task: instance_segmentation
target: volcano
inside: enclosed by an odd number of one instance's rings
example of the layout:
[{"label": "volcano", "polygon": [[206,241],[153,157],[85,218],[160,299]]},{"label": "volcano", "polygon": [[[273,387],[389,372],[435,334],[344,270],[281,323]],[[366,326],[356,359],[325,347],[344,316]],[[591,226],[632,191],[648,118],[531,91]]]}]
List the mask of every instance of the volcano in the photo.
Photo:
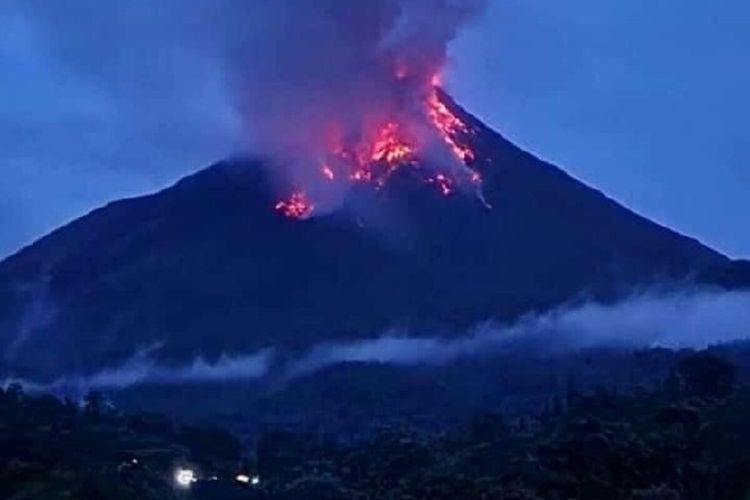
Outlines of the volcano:
[{"label": "volcano", "polygon": [[505,320],[579,298],[613,300],[640,287],[697,279],[733,265],[729,259],[696,241],[647,220],[514,145],[459,107],[448,95],[440,93],[440,102],[474,132],[465,141],[471,152],[471,171],[481,176],[481,196],[472,188],[449,192],[417,173],[427,168],[425,159],[411,158],[411,167],[388,172],[388,184],[355,183],[339,210],[309,214],[304,197],[280,203],[277,187],[261,159],[235,159],[217,163],[156,194],[113,202],[49,234],[0,264],[0,341],[5,369],[18,374],[91,370],[123,360],[139,350],[152,349],[161,359],[177,362],[201,355],[209,359],[224,353],[251,352],[270,347],[294,352],[325,341],[374,337],[396,327],[415,335],[459,335],[477,323],[492,319]]}]

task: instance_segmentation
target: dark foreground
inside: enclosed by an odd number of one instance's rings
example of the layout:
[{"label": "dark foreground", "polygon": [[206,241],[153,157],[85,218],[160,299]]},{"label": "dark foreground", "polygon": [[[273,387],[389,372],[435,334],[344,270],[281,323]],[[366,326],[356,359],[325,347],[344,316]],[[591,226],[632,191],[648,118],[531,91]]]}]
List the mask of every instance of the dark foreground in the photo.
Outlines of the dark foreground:
[{"label": "dark foreground", "polygon": [[[258,438],[253,450],[247,452],[226,432],[177,424],[157,415],[121,415],[108,407],[103,397],[92,393],[82,406],[47,396],[27,396],[17,386],[0,391],[0,499],[167,499],[171,498],[240,499],[517,499],[618,499],[629,500],[746,499],[750,491],[750,387],[735,381],[733,366],[713,354],[700,353],[678,361],[660,386],[649,388],[578,390],[572,378],[560,396],[552,398],[538,414],[508,418],[498,413],[482,413],[438,431],[412,426],[386,426],[365,439],[342,439],[334,434],[268,429]],[[196,480],[180,487],[174,475],[179,469],[193,471]]]}]

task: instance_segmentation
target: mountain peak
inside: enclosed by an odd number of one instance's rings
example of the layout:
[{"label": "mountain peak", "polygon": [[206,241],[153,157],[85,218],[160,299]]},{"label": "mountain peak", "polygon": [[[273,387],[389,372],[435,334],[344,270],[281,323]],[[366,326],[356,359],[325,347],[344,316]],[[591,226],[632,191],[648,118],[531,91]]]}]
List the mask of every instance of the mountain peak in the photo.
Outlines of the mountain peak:
[{"label": "mountain peak", "polygon": [[490,319],[507,320],[581,296],[612,298],[650,284],[687,279],[705,269],[725,265],[729,260],[699,243],[642,218],[548,164],[515,147],[443,96],[448,107],[475,130],[467,140],[475,156],[469,165],[481,175],[481,197],[473,187],[447,196],[402,169],[383,187],[355,184],[340,209],[299,220],[286,217],[274,208],[278,200],[277,188],[264,161],[239,159],[219,163],[186,178],[160,193],[111,203],[58,230],[0,264],[0,345],[11,346],[4,361],[9,367],[30,362],[37,371],[55,372],[65,369],[87,369],[127,357],[147,346],[161,345],[158,355],[172,360],[272,348],[294,350],[325,341],[376,336],[391,328],[404,328],[415,334],[458,335],[477,323]]}]

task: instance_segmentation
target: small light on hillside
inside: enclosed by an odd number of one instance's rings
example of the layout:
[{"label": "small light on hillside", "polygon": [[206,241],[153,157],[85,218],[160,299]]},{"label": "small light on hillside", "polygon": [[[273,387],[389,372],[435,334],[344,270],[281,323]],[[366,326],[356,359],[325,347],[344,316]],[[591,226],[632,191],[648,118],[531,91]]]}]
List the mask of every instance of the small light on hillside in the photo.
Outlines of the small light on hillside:
[{"label": "small light on hillside", "polygon": [[258,485],[260,482],[259,476],[250,476],[246,474],[238,474],[235,478],[236,481],[242,484]]},{"label": "small light on hillside", "polygon": [[191,484],[197,481],[197,479],[193,470],[180,468],[176,470],[174,478],[177,485],[183,488],[187,488],[191,486]]}]

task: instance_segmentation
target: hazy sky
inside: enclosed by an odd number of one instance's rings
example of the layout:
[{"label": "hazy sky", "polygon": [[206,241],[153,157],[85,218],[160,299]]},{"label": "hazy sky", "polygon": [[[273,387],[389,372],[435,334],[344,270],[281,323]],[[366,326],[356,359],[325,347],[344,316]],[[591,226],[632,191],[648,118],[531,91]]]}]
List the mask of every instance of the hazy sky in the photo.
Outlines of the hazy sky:
[{"label": "hazy sky", "polygon": [[[678,0],[489,0],[487,13],[468,27],[452,47],[453,62],[447,80],[460,102],[516,142],[645,215],[699,239],[731,255],[750,257],[750,142],[746,138],[750,101],[745,95],[750,86],[750,6],[745,1],[687,2]],[[0,257],[47,231],[109,200],[157,189],[227,153],[239,142],[237,122],[222,83],[218,53],[185,46],[185,32],[198,43],[211,37],[212,15],[174,20],[170,6],[203,5],[201,1],[6,0],[0,3]],[[236,16],[227,16],[238,33],[253,33],[253,18],[239,24]]]},{"label": "hazy sky", "polygon": [[750,3],[743,0],[697,1],[667,0],[490,0],[488,13],[454,45],[453,90],[466,106],[513,140],[648,217],[693,236],[732,256],[750,258],[750,97]]}]

